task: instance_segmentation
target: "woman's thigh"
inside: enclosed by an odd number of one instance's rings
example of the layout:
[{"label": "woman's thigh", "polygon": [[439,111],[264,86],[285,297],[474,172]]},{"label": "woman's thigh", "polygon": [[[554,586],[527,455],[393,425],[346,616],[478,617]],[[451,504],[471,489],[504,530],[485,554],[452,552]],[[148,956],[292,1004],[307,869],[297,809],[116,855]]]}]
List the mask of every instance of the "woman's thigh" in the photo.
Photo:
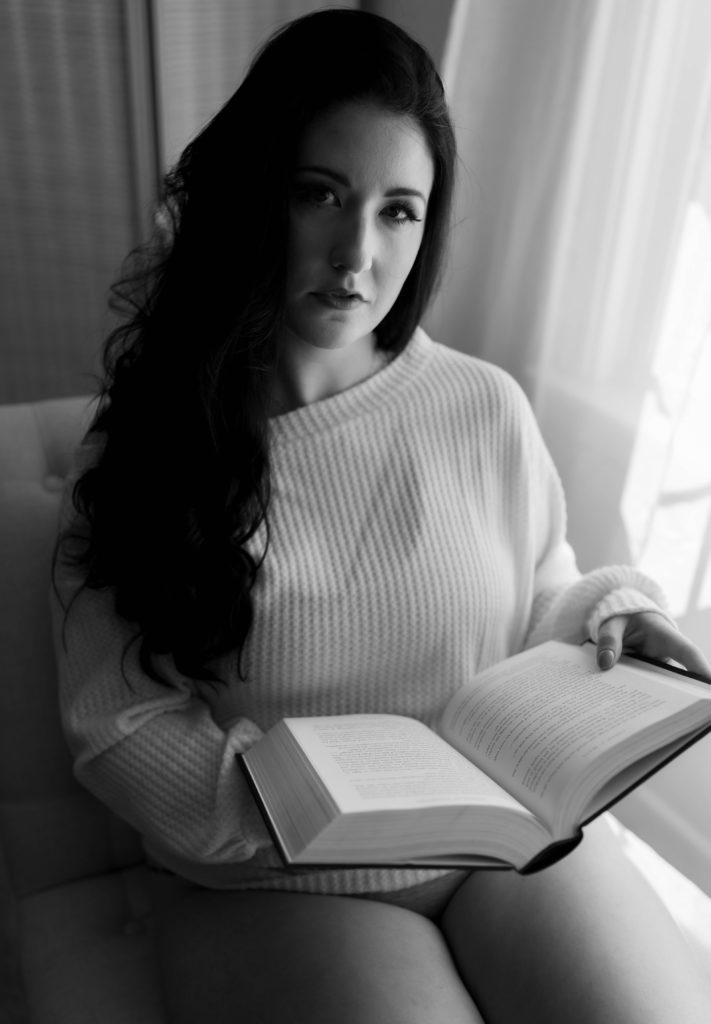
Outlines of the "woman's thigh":
[{"label": "woman's thigh", "polygon": [[456,892],[441,920],[441,927],[464,980],[488,1022],[524,1021],[550,1023],[575,1020],[577,1024],[668,1024],[674,1020],[690,1024],[711,1020],[711,1002],[707,982],[696,972],[682,934],[650,886],[627,859],[605,818],[588,827],[582,845],[557,864],[529,877],[509,872],[475,872]]},{"label": "woman's thigh", "polygon": [[431,1024],[445,1020],[449,1024],[480,1024],[482,1020],[460,978],[439,929],[432,921],[407,909],[366,899],[279,892],[219,892],[199,890],[188,893],[158,920],[157,936],[170,1024],[238,1022],[360,1024]]}]

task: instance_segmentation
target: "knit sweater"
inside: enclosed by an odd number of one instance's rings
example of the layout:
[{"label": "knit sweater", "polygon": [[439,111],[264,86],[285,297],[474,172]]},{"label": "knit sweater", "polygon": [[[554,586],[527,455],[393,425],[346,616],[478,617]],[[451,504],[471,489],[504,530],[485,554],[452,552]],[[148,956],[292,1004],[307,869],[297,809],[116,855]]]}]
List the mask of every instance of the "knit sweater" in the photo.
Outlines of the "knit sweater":
[{"label": "knit sweater", "polygon": [[[167,656],[160,664],[176,685],[163,687],[140,671],[135,644],[124,651],[136,628],[116,616],[111,593],[81,589],[64,624],[64,643],[57,643],[62,720],[80,782],[140,831],[150,858],[181,875],[208,887],[292,889],[329,893],[388,892],[443,875],[442,869],[359,869],[285,873],[235,759],[282,716],[385,712],[412,715],[432,725],[448,697],[478,671],[528,646],[553,637],[576,642],[596,633],[600,622],[611,614],[657,608],[664,600],[657,586],[632,568],[612,567],[581,576],[565,536],[565,506],[560,482],[524,394],[503,370],[435,343],[419,329],[399,356],[373,377],[339,394],[270,420],[271,499],[269,509],[270,545],[254,589],[254,620],[242,661],[248,681],[239,680],[235,656],[219,666],[227,685],[210,687],[181,676]],[[77,588],[77,579],[63,569],[59,589],[65,603]],[[97,455],[87,443],[78,454],[77,472]]]}]

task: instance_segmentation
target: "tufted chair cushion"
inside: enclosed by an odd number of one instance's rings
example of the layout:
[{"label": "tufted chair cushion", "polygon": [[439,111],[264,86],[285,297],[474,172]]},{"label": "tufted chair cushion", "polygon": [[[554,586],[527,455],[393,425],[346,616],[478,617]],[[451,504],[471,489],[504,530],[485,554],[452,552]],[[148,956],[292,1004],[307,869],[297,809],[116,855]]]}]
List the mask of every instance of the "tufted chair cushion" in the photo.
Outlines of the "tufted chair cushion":
[{"label": "tufted chair cushion", "polygon": [[72,398],[0,408],[0,1020],[5,1024],[84,1024],[158,1024],[162,1019],[149,926],[152,901],[168,897],[174,882],[147,869],[138,836],[76,783],[60,729],[49,605],[50,572],[60,495],[73,451],[88,421],[88,399]]},{"label": "tufted chair cushion", "polygon": [[0,410],[0,493],[2,516],[0,535],[0,609],[0,679],[0,823],[7,866],[15,891],[21,895],[139,861],[142,855],[137,838],[74,782],[69,757],[60,730],[50,621],[47,614],[49,576],[60,496],[70,454],[79,438],[86,401],[70,400],[6,407]]}]

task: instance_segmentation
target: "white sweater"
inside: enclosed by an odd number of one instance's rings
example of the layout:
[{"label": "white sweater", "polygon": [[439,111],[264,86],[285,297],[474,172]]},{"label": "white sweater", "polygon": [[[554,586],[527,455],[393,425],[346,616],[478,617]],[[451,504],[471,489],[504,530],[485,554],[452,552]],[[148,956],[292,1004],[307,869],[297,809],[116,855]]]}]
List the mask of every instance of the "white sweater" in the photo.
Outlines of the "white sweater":
[{"label": "white sweater", "polygon": [[[555,637],[576,642],[596,633],[599,623],[612,613],[656,608],[665,600],[656,585],[630,567],[605,568],[581,577],[565,537],[565,506],[560,483],[523,392],[503,370],[433,342],[419,329],[401,355],[375,376],[342,393],[271,420],[272,497],[269,512],[271,543],[254,591],[255,617],[245,654],[246,684],[238,679],[234,657],[220,667],[230,684],[214,689],[181,677],[167,658],[161,664],[176,682],[175,688],[162,687],[140,672],[134,644],[123,662],[132,687],[127,686],[121,668],[123,649],[134,628],[116,616],[110,594],[83,590],[66,621],[66,650],[59,642],[61,714],[79,780],[142,833],[148,854],[161,864],[202,885],[217,887],[281,888],[340,893],[395,890],[444,873],[436,870],[337,870],[288,875],[283,870],[234,758],[282,716],[394,711],[432,722],[450,694],[479,670],[531,644]],[[65,600],[77,584],[66,575],[60,584]],[[94,456],[86,445],[77,462],[79,468]]]}]

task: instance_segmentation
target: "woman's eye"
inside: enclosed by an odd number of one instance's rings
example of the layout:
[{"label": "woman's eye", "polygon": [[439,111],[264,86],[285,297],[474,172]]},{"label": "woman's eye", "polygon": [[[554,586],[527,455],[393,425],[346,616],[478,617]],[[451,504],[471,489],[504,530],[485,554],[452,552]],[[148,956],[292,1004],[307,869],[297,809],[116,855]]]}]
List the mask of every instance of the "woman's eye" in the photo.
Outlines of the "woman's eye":
[{"label": "woman's eye", "polygon": [[398,204],[391,204],[383,211],[387,219],[396,224],[404,224],[410,222],[421,222],[421,218],[416,215],[416,211],[408,204],[396,203]]},{"label": "woman's eye", "polygon": [[296,186],[295,193],[297,200],[319,206],[329,206],[334,205],[336,198],[334,191],[325,185],[313,184]]},{"label": "woman's eye", "polygon": [[[294,191],[294,197],[297,203],[318,208],[336,208],[340,206],[340,201],[335,191],[325,184],[313,183],[296,184]],[[389,204],[382,210],[382,214],[391,225],[402,225],[412,222],[419,222],[423,219],[417,216],[417,212],[411,204],[398,202]]]}]

